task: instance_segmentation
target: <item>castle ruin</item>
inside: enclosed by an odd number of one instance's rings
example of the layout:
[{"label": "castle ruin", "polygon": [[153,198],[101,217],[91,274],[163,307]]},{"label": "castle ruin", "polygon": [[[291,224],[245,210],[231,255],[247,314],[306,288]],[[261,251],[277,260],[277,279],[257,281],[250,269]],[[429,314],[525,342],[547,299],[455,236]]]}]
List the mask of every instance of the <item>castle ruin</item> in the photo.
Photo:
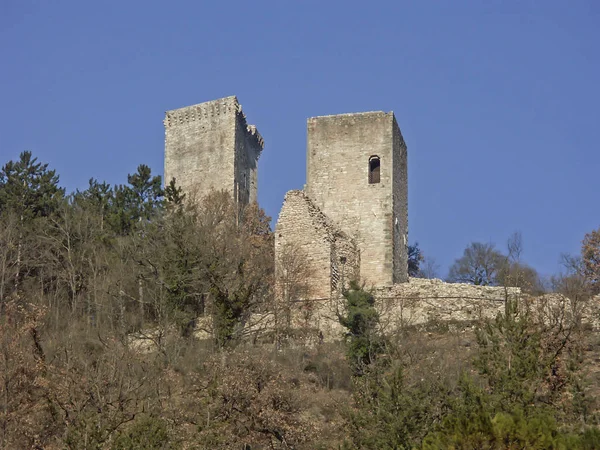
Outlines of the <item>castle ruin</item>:
[{"label": "castle ruin", "polygon": [[[307,127],[307,175],[305,189],[288,191],[275,228],[275,275],[287,271],[281,257],[289,250],[305,256],[309,275],[305,280],[307,289],[295,292],[292,299],[279,289],[278,297],[289,303],[304,301],[312,304],[310,328],[326,339],[339,339],[343,333],[336,314],[340,306],[340,293],[349,280],[359,279],[375,292],[382,320],[394,326],[425,323],[431,320],[469,320],[494,315],[503,308],[506,298],[521,295],[518,288],[485,287],[408,278],[408,209],[407,148],[393,112],[366,112],[308,118]],[[228,190],[241,207],[257,200],[257,165],[264,143],[255,126],[248,124],[236,97],[232,96],[165,112],[165,182],[175,179],[185,192],[198,200],[213,190]],[[275,329],[273,314],[262,313],[247,319],[246,326],[253,330],[259,323],[262,330]]]},{"label": "castle ruin", "polygon": [[[359,278],[371,286],[387,286],[408,281],[407,266],[407,148],[393,113],[368,112],[309,118],[307,126],[307,182],[304,191],[290,191],[286,196],[275,230],[276,262],[278,252],[291,245],[304,251],[314,274],[309,283],[311,296],[326,298],[339,291],[347,280]],[[236,202],[242,205],[257,201],[257,162],[265,143],[254,125],[249,125],[236,96],[232,96],[165,112],[165,181],[175,179],[185,192],[199,198],[213,189],[230,191]]]},{"label": "castle ruin", "polygon": [[303,191],[291,191],[287,193],[275,230],[276,255],[286,246],[303,249],[312,267],[310,291],[313,297],[324,298],[335,295],[346,281],[353,278],[361,280],[370,286],[387,286],[408,281],[407,264],[407,234],[408,230],[407,195],[407,148],[393,113],[367,112],[309,118],[307,126],[307,182]]}]

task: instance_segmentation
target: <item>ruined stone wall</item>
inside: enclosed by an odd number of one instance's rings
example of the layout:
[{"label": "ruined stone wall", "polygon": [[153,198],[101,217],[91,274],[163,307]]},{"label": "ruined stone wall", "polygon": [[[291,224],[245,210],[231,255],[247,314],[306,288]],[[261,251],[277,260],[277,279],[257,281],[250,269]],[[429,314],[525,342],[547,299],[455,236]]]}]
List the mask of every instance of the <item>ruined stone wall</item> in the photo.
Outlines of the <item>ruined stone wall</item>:
[{"label": "ruined stone wall", "polygon": [[164,123],[165,129],[165,183],[169,183],[172,178],[176,178],[177,184],[187,193],[197,198],[204,196],[212,189],[229,191],[243,204],[256,199],[256,172],[257,160],[263,147],[263,141],[255,127],[247,124],[242,109],[235,96],[232,96],[166,112]]},{"label": "ruined stone wall", "polygon": [[[383,332],[387,334],[396,332],[406,327],[432,326],[468,326],[486,319],[492,319],[505,311],[506,300],[517,300],[521,311],[527,310],[533,320],[550,325],[561,323],[566,327],[575,320],[581,320],[584,325],[595,330],[600,330],[600,297],[584,301],[578,299],[572,300],[560,294],[548,294],[537,296],[524,295],[519,288],[477,286],[461,283],[447,283],[437,279],[433,280],[410,278],[408,282],[388,287],[377,289],[374,294]],[[345,331],[337,319],[337,313],[343,311],[344,299],[332,299],[328,301],[315,302],[312,306],[312,316],[308,322],[316,335],[327,341],[342,339]],[[307,321],[304,314],[295,321],[297,327],[306,327]]]},{"label": "ruined stone wall", "polygon": [[[520,290],[516,288],[487,287],[458,283],[447,283],[440,280],[433,280],[410,278],[408,282],[387,287],[381,287],[375,290],[376,306],[380,314],[380,321],[385,333],[392,333],[406,326],[416,326],[436,322],[471,322],[494,317],[500,312],[504,311],[506,297],[513,299],[520,295]],[[338,340],[343,336],[344,330],[337,320],[337,312],[343,311],[344,299],[333,299],[320,302],[313,308],[314,318],[310,321],[323,335],[326,340]]]},{"label": "ruined stone wall", "polygon": [[[355,239],[360,251],[360,276],[367,284],[377,286],[391,285],[396,280],[401,281],[406,280],[401,246],[394,245],[394,178],[393,174],[394,160],[394,113],[369,112],[309,118],[308,122],[307,153],[307,179],[306,192],[323,213],[345,233]],[[379,183],[369,184],[369,158],[377,155],[381,162]],[[401,222],[399,234],[404,232]],[[400,267],[394,269],[396,260]],[[394,258],[394,251],[398,251],[398,256]]]},{"label": "ruined stone wall", "polygon": [[329,299],[332,291],[341,289],[342,284],[353,278],[357,275],[359,260],[358,250],[352,240],[329,220],[308,197],[303,191],[289,191],[286,195],[275,229],[275,242],[276,274],[287,268],[281,267],[281,256],[287,247],[296,250],[307,258],[309,278],[308,282],[309,288],[308,297],[312,299]]},{"label": "ruined stone wall", "polygon": [[378,289],[375,293],[382,323],[385,328],[392,329],[404,326],[418,325],[433,322],[452,322],[475,321],[494,317],[500,312],[504,311],[506,299],[514,300],[520,296],[521,292],[519,288],[510,288],[486,286],[478,286],[462,283],[448,283],[438,279],[428,279],[410,278],[408,282]]},{"label": "ruined stone wall", "polygon": [[257,201],[257,192],[258,186],[257,171],[258,160],[264,145],[263,141],[255,126],[251,125],[247,125],[244,114],[238,114],[236,122],[235,163],[235,182],[237,197],[243,205]]},{"label": "ruined stone wall", "polygon": [[[433,280],[410,278],[408,282],[387,287],[378,288],[373,292],[383,332],[387,334],[396,332],[406,327],[429,325],[460,324],[467,326],[487,318],[493,318],[504,311],[506,299],[520,299],[522,305],[546,312],[560,304],[564,297],[558,296],[551,298],[542,297],[531,299],[522,296],[519,288],[512,288],[477,286],[460,283],[447,283],[440,280]],[[333,341],[342,339],[346,330],[339,324],[338,315],[344,312],[344,298],[332,296],[328,299],[316,298],[296,303],[292,319],[292,328],[307,333],[317,340]],[[273,332],[276,325],[271,313],[254,315],[247,325],[255,328],[255,332],[266,333]]]}]

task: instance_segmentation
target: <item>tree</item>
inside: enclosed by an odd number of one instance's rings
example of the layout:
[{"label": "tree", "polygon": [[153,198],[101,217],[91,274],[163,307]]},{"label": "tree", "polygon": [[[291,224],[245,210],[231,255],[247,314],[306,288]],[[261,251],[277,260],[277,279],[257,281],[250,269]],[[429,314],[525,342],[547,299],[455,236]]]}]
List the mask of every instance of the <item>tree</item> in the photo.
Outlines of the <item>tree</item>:
[{"label": "tree", "polygon": [[161,176],[152,176],[151,170],[147,165],[139,165],[136,173],[128,175],[128,185],[122,185],[116,186],[113,190],[113,208],[111,208],[111,223],[114,230],[117,234],[124,235],[131,233],[137,223],[146,223],[156,216],[162,205],[162,198],[164,193],[161,187]]},{"label": "tree", "polygon": [[108,183],[104,182],[100,183],[92,177],[89,181],[89,187],[84,191],[76,191],[72,196],[72,201],[73,205],[88,210],[92,213],[97,214],[100,218],[100,229],[104,231],[104,225],[114,206],[114,194],[112,188]]},{"label": "tree", "polygon": [[136,173],[128,175],[129,190],[131,198],[131,204],[133,211],[134,219],[141,220],[149,220],[155,215],[157,210],[162,203],[162,199],[164,192],[161,187],[161,176],[152,176],[149,166],[142,164],[138,166]]},{"label": "tree", "polygon": [[502,286],[513,287],[518,287],[527,292],[538,294],[544,291],[544,289],[538,273],[535,269],[524,263],[518,262],[509,262],[502,265],[497,274],[497,284]]},{"label": "tree", "polygon": [[223,346],[239,337],[245,321],[253,310],[263,303],[270,292],[274,268],[273,236],[270,230],[270,218],[254,203],[239,209],[228,191],[219,191],[208,194],[201,204],[198,216],[197,232],[203,241],[201,245],[204,250],[202,257],[200,274],[205,281],[205,287],[211,298],[211,310],[216,342],[218,346]]},{"label": "tree", "polygon": [[206,259],[206,236],[202,233],[199,225],[200,219],[197,205],[192,203],[188,205],[179,205],[174,209],[168,203],[166,212],[144,227],[144,232],[136,234],[129,239],[130,249],[124,253],[125,260],[131,260],[135,262],[136,271],[143,282],[143,286],[147,293],[143,308],[153,323],[166,324],[165,319],[175,320],[182,329],[189,331],[188,324],[204,313],[206,295],[209,289],[204,270]]},{"label": "tree", "polygon": [[19,243],[19,231],[18,227],[19,219],[14,213],[7,213],[5,214],[0,214],[0,306],[4,304],[15,283],[19,268],[16,263],[17,250]]},{"label": "tree", "polygon": [[46,217],[55,211],[64,196],[64,189],[58,187],[59,178],[55,171],[48,169],[48,164],[37,163],[37,158],[33,157],[31,152],[27,151],[20,154],[19,162],[9,161],[0,172],[0,212],[11,210],[24,217],[22,221],[32,217]]},{"label": "tree", "polygon": [[418,243],[417,241],[414,245],[408,245],[408,277],[419,277],[421,272],[420,269],[420,264],[424,261],[424,257]]},{"label": "tree", "polygon": [[[32,269],[33,251],[28,252],[24,250],[39,247],[39,240],[33,230],[38,223],[38,219],[48,217],[56,211],[64,197],[64,189],[58,187],[59,178],[55,171],[48,169],[48,164],[37,163],[37,158],[32,157],[32,152],[26,151],[21,154],[18,162],[10,161],[0,170],[0,215],[14,215],[17,220],[15,225],[17,229],[16,244],[10,257],[14,262],[14,277],[12,277],[13,292],[18,296],[21,288],[20,284],[25,272]],[[5,291],[3,286],[2,298]]]},{"label": "tree", "polygon": [[178,208],[182,206],[186,196],[181,187],[176,184],[176,179],[172,178],[168,185],[165,187],[164,194],[165,199],[167,206],[171,205],[172,206]]},{"label": "tree", "polygon": [[277,254],[275,264],[275,282],[276,300],[273,306],[278,339],[282,330],[286,336],[291,331],[293,314],[297,310],[302,311],[302,318],[305,326],[309,326],[312,313],[311,290],[310,280],[314,273],[314,269],[311,264],[306,250],[300,246],[292,243],[283,243]]},{"label": "tree", "polygon": [[43,427],[50,428],[48,410],[39,400],[47,389],[43,381],[45,365],[45,356],[40,344],[40,331],[43,326],[45,313],[44,309],[24,302],[7,301],[0,319],[0,448],[44,448],[38,444]]},{"label": "tree", "polygon": [[372,294],[362,289],[354,279],[350,284],[350,288],[342,293],[346,302],[344,314],[338,313],[338,319],[341,325],[347,329],[348,347],[347,356],[355,375],[362,375],[367,367],[372,364],[383,351],[384,347],[382,338],[378,332],[379,315],[375,307],[375,300]]},{"label": "tree", "polygon": [[452,448],[573,448],[595,448],[586,444],[597,433],[592,430],[571,434],[560,420],[574,424],[578,432],[586,421],[583,412],[585,406],[579,404],[584,394],[577,376],[581,359],[579,343],[581,336],[577,319],[567,319],[566,310],[556,311],[553,320],[535,320],[527,309],[519,307],[518,302],[510,301],[505,314],[500,314],[493,320],[487,320],[477,331],[477,340],[479,351],[474,359],[474,365],[478,370],[484,385],[479,387],[471,375],[464,374],[459,384],[457,395],[450,400],[448,414],[425,439],[423,449]]},{"label": "tree", "polygon": [[498,274],[506,262],[506,257],[496,250],[493,244],[486,244],[474,242],[466,248],[462,257],[456,260],[449,270],[448,281],[455,282],[469,283],[476,285],[498,285]]},{"label": "tree", "polygon": [[419,277],[427,279],[434,279],[439,277],[439,271],[440,267],[434,258],[429,256],[425,256],[421,265],[419,272]]},{"label": "tree", "polygon": [[582,245],[581,255],[582,259],[584,277],[591,286],[594,293],[600,292],[600,228],[585,235]]}]

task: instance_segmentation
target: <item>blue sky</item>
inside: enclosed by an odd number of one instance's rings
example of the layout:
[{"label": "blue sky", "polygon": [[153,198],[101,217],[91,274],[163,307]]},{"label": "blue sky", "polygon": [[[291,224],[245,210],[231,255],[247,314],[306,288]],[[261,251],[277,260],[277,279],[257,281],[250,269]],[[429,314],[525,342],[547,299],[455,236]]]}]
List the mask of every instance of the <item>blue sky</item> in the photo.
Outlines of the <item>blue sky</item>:
[{"label": "blue sky", "polygon": [[525,243],[524,260],[546,275],[558,271],[561,252],[577,253],[584,234],[600,226],[600,110],[600,3],[593,1],[360,1],[105,1],[101,2],[4,0],[0,1],[0,163],[16,158],[21,151],[29,150],[57,170],[66,189],[85,188],[90,177],[121,184],[143,162],[162,175],[164,138],[164,111],[235,94],[267,142],[259,164],[259,201],[270,216],[277,217],[286,190],[302,188],[305,180],[306,118],[319,115],[375,110],[394,111],[409,150],[409,238],[440,264],[442,275],[471,241],[494,242],[502,250],[511,232],[520,231]]}]

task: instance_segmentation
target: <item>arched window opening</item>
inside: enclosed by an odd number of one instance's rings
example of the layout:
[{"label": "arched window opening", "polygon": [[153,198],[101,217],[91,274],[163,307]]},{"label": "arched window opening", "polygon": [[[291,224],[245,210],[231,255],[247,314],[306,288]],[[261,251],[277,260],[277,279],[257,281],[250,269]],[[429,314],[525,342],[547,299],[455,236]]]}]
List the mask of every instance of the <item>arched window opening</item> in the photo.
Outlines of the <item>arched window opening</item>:
[{"label": "arched window opening", "polygon": [[380,158],[377,156],[372,156],[369,160],[369,184],[373,184],[380,183]]}]

